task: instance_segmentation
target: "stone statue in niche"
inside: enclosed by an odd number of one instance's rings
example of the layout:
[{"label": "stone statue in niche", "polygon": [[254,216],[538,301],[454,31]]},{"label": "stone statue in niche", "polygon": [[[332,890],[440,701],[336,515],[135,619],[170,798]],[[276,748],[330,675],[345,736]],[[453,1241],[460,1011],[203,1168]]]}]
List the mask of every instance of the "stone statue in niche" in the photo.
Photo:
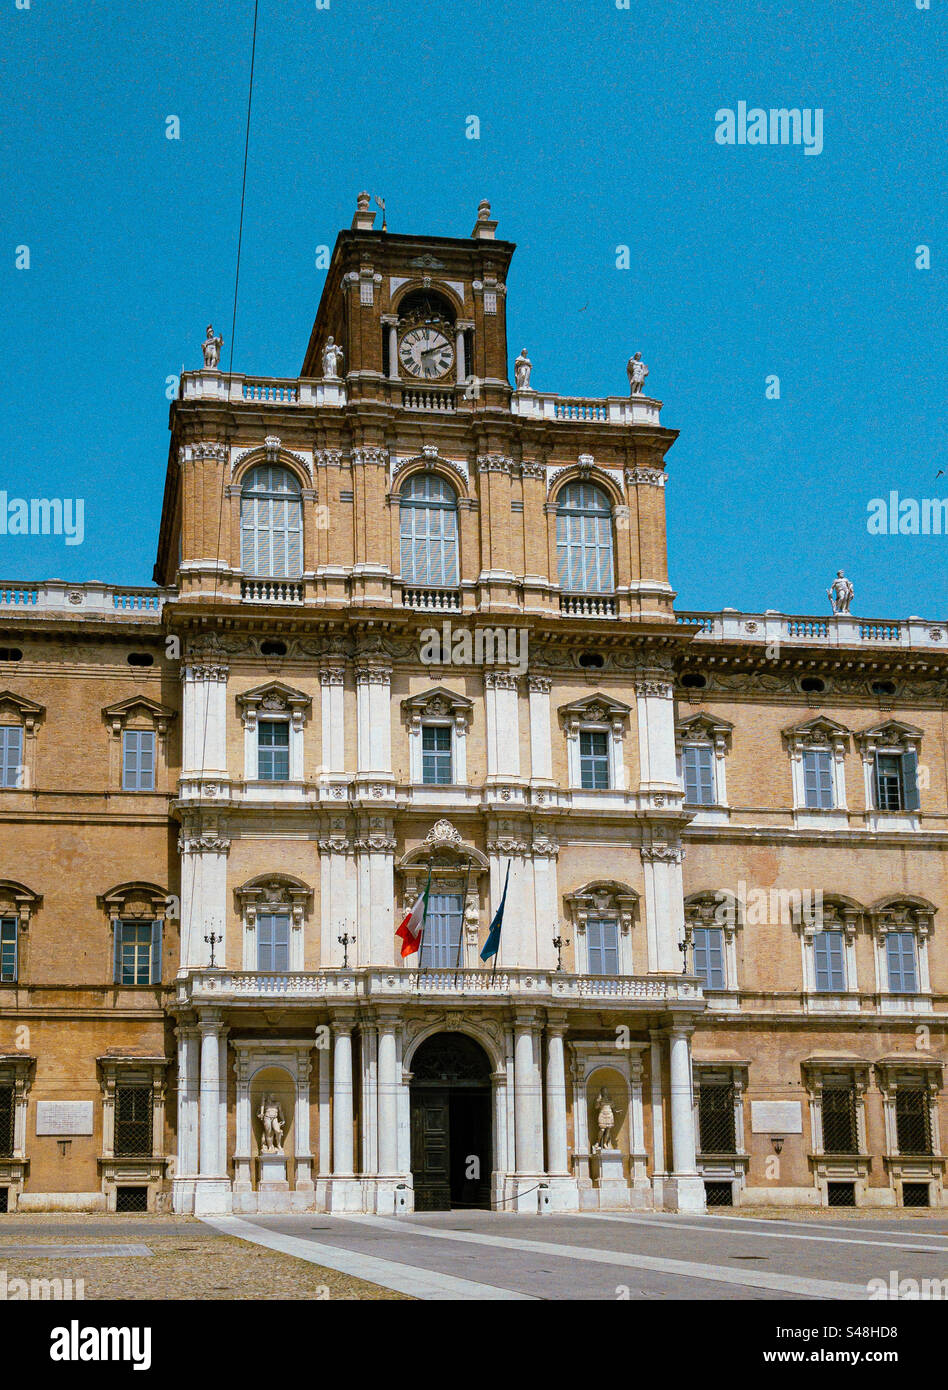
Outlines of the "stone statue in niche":
[{"label": "stone statue in niche", "polygon": [[854,597],[854,588],[851,581],[846,577],[841,569],[837,575],[827,594],[830,599],[834,615],[849,615],[851,603]]},{"label": "stone statue in niche", "polygon": [[209,324],[206,331],[206,338],[202,346],[205,369],[217,369],[220,359],[220,352],[223,341],[222,336],[215,336],[213,326]]},{"label": "stone statue in niche", "polygon": [[532,369],[532,364],[528,356],[526,348],[523,348],[515,363],[515,382],[517,391],[524,391],[531,390],[530,383],[530,377]]},{"label": "stone statue in niche", "polygon": [[322,357],[323,375],[325,379],[339,379],[339,367],[344,354],[340,346],[335,343],[331,335],[323,348]]},{"label": "stone statue in niche", "polygon": [[284,1112],[276,1096],[272,1093],[267,1093],[264,1097],[257,1116],[263,1127],[261,1153],[283,1154],[283,1141],[285,1130]]},{"label": "stone statue in niche", "polygon": [[608,1092],[604,1088],[599,1091],[596,1101],[598,1138],[593,1148],[593,1152],[599,1152],[605,1149],[611,1149],[615,1148],[614,1137],[614,1131],[616,1124],[614,1109]]},{"label": "stone statue in niche", "polygon": [[644,382],[650,371],[641,358],[641,352],[636,351],[627,363],[627,373],[630,385],[630,391],[632,395],[644,393]]}]

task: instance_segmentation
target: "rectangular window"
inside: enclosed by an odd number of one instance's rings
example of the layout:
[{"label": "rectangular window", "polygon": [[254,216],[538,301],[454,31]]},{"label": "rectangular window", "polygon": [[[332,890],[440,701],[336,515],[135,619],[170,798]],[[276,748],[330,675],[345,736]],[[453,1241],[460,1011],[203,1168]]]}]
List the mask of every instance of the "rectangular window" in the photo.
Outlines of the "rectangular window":
[{"label": "rectangular window", "polygon": [[442,894],[430,893],[428,910],[424,926],[420,963],[423,968],[444,969],[455,968],[458,962],[462,928],[463,903],[461,894]]},{"label": "rectangular window", "polygon": [[716,804],[714,769],[714,752],[710,746],[687,745],[682,748],[682,760],[684,779],[685,803],[693,805],[712,805]]},{"label": "rectangular window", "polygon": [[733,1086],[729,1083],[708,1083],[701,1081],[698,1092],[699,1144],[700,1152],[706,1154],[735,1152],[735,1114]]},{"label": "rectangular window", "polygon": [[591,730],[580,730],[580,757],[581,785],[582,789],[608,789],[610,785],[609,766],[609,749],[608,736],[606,732]]},{"label": "rectangular window", "polygon": [[289,780],[289,721],[263,720],[258,723],[258,776],[259,780],[284,781]]},{"label": "rectangular window", "polygon": [[875,754],[875,788],[877,809],[884,811],[915,811],[920,809],[918,778],[917,755],[913,749],[900,754],[880,753]]},{"label": "rectangular window", "polygon": [[589,918],[587,922],[587,973],[594,975],[617,975],[619,971],[619,926],[617,918]]},{"label": "rectangular window", "polygon": [[140,985],[159,984],[161,980],[161,960],[162,922],[119,921],[114,922],[114,982],[123,985]]},{"label": "rectangular window", "polygon": [[814,948],[816,983],[816,989],[820,992],[841,992],[846,989],[845,968],[845,953],[844,933],[835,931],[824,931],[816,934],[814,938]]},{"label": "rectangular window", "polygon": [[895,1098],[895,1110],[898,1153],[905,1155],[930,1155],[932,1151],[929,1096],[925,1088],[897,1086]]},{"label": "rectangular window", "polygon": [[23,730],[21,726],[0,726],[0,788],[20,788],[23,784]]},{"label": "rectangular window", "polygon": [[155,790],[154,730],[126,730],[123,734],[123,776],[122,785],[124,790],[136,791]]},{"label": "rectangular window", "polygon": [[257,948],[257,970],[263,972],[285,972],[289,970],[290,939],[290,920],[288,914],[258,914],[256,918]]},{"label": "rectangular window", "polygon": [[822,1089],[823,1149],[825,1153],[858,1153],[855,1088],[851,1085],[827,1085]]},{"label": "rectangular window", "polygon": [[832,755],[829,750],[819,749],[804,749],[803,754],[804,792],[804,804],[807,809],[832,809],[834,805]]},{"label": "rectangular window", "polygon": [[427,785],[447,785],[452,783],[451,730],[450,726],[436,725],[427,725],[422,727],[422,782]]},{"label": "rectangular window", "polygon": [[133,1155],[152,1155],[152,1091],[149,1085],[120,1085],[116,1087],[114,1107],[114,1152],[116,1156]]},{"label": "rectangular window", "polygon": [[916,962],[915,939],[913,934],[908,932],[888,932],[885,939],[889,991],[895,993],[916,994],[918,989]]},{"label": "rectangular window", "polygon": [[724,933],[722,928],[695,927],[692,933],[693,959],[693,972],[701,978],[705,989],[720,990],[725,988],[724,944]]},{"label": "rectangular window", "polygon": [[0,1086],[0,1157],[12,1157],[14,1137],[14,1086],[5,1084]]},{"label": "rectangular window", "polygon": [[13,983],[17,981],[18,975],[18,923],[16,918],[2,918],[0,922],[0,983]]}]

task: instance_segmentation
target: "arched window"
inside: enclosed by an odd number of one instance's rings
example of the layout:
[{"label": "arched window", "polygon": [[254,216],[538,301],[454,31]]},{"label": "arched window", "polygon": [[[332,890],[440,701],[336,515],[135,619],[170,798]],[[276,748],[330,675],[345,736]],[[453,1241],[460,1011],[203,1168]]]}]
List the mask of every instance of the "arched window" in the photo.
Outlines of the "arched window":
[{"label": "arched window", "polygon": [[557,549],[559,582],[562,590],[590,593],[611,593],[614,589],[612,528],[612,508],[608,497],[599,487],[584,481],[568,483],[560,493],[557,506]]},{"label": "arched window", "polygon": [[294,579],[301,577],[303,564],[302,545],[302,506],[299,483],[289,470],[265,463],[251,469],[244,479],[241,500],[241,566],[244,573],[253,576]]},{"label": "arched window", "polygon": [[400,515],[401,575],[404,583],[426,587],[455,587],[458,583],[458,552],[457,495],[453,487],[437,475],[421,473],[410,476],[402,486],[399,497]]}]

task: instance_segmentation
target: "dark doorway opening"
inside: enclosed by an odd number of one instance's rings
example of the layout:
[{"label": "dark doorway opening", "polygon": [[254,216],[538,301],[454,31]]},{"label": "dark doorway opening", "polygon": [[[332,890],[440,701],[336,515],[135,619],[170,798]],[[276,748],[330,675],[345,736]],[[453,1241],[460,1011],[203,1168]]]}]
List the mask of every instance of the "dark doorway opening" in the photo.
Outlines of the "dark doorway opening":
[{"label": "dark doorway opening", "polygon": [[476,1041],[461,1033],[441,1033],[424,1040],[412,1059],[411,1106],[412,1171],[416,1211],[489,1208],[492,1155],[490,1061]]}]

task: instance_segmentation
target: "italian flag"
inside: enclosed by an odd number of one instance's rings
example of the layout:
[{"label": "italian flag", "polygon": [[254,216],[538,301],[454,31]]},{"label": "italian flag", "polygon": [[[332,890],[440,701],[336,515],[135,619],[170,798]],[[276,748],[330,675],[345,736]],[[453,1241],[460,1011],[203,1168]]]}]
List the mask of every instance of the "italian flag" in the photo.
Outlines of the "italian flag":
[{"label": "italian flag", "polygon": [[425,888],[395,932],[396,937],[402,939],[401,954],[403,959],[419,951],[421,945],[429,898],[431,874],[430,868]]}]

